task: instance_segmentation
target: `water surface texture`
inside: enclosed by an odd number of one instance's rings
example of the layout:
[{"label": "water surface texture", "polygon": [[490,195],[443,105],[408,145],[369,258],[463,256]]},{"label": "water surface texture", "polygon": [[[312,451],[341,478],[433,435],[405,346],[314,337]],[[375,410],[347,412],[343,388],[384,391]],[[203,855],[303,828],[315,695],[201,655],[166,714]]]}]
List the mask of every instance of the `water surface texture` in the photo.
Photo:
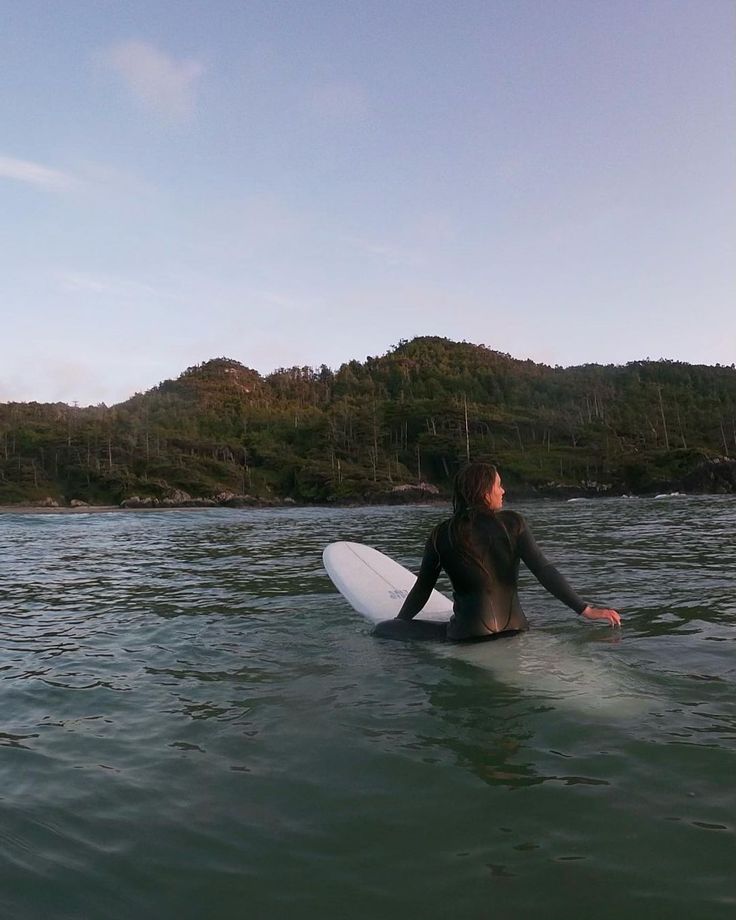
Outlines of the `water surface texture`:
[{"label": "water surface texture", "polygon": [[[736,912],[736,693],[736,500],[724,496],[519,504],[544,549],[584,597],[618,607],[625,618],[622,632],[584,623],[524,575],[521,598],[536,635],[550,636],[550,670],[556,648],[595,665],[596,680],[572,708],[564,696],[422,648],[374,639],[323,574],[320,551],[330,540],[357,539],[416,566],[427,531],[447,513],[444,508],[235,510],[0,516],[0,914],[14,918],[401,918],[622,917],[628,909],[648,918],[732,918]],[[640,703],[635,709],[615,703],[621,686]]]}]

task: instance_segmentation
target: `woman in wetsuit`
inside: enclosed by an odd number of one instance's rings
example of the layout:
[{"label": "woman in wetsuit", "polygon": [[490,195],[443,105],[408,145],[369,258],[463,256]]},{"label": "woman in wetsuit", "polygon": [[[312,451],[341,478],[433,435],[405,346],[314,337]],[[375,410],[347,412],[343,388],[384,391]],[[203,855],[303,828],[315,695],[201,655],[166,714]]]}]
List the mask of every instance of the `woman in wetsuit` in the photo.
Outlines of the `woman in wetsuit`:
[{"label": "woman in wetsuit", "polygon": [[[523,517],[515,511],[502,510],[504,490],[495,465],[477,462],[468,464],[455,479],[452,517],[438,525],[429,536],[417,580],[395,619],[382,622],[376,626],[374,634],[385,638],[406,639],[488,640],[516,634],[530,627],[519,602],[517,588],[519,561],[523,561],[546,589],[578,614],[616,626],[620,626],[620,616],[615,610],[594,607],[582,601],[565,579],[540,551]],[[453,615],[447,624],[413,619],[427,602],[443,568],[453,585]]]}]

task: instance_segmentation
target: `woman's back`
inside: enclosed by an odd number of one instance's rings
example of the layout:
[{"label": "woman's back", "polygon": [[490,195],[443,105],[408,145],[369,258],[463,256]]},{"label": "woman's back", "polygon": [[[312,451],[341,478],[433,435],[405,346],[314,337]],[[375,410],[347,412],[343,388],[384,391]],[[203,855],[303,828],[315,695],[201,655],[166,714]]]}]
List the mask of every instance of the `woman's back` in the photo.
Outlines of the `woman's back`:
[{"label": "woman's back", "polygon": [[523,519],[513,512],[495,511],[468,515],[455,515],[437,527],[429,540],[437,555],[437,562],[445,571],[453,584],[454,615],[448,627],[448,637],[454,639],[477,638],[501,632],[525,630],[529,626],[520,605],[517,592],[519,557],[518,538],[524,527]]}]

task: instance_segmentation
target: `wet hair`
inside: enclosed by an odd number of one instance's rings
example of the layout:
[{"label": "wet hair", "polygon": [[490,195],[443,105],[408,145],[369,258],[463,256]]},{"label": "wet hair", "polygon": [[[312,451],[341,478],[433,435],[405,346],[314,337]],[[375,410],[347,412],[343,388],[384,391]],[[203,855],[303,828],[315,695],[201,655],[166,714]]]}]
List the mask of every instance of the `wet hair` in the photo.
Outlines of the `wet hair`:
[{"label": "wet hair", "polygon": [[448,534],[450,541],[456,545],[460,551],[486,572],[487,571],[472,541],[473,523],[476,515],[491,512],[485,498],[495,483],[498,472],[494,464],[479,462],[469,462],[459,470],[454,479],[453,492],[453,515],[449,523]]},{"label": "wet hair", "polygon": [[[474,524],[477,515],[495,515],[494,510],[487,505],[487,496],[495,484],[498,474],[497,468],[494,464],[483,462],[470,462],[460,469],[454,480],[453,501],[453,515],[449,523],[448,534],[450,541],[464,555],[490,576],[491,574],[483,560],[483,553],[474,542]],[[495,517],[503,537],[503,545],[508,548],[508,560],[505,552],[496,560],[495,575],[506,580],[513,578],[513,545],[505,523],[500,517]]]},{"label": "wet hair", "polygon": [[[504,543],[509,549],[508,559],[498,558],[493,565],[493,573],[489,570],[483,559],[483,554],[474,543],[473,534],[475,517],[480,514],[494,515],[494,510],[488,507],[487,496],[495,484],[499,474],[497,468],[494,464],[483,462],[469,462],[458,471],[454,480],[453,497],[453,513],[448,530],[449,539],[466,558],[470,560],[492,579],[500,578],[504,581],[513,581],[513,546],[507,528],[499,517],[495,518],[504,536]],[[503,630],[507,629],[512,613],[512,608],[510,604]]]},{"label": "wet hair", "polygon": [[471,516],[477,512],[489,511],[486,501],[486,495],[493,487],[499,472],[494,464],[482,462],[470,462],[460,469],[454,480],[453,503],[453,516]]}]

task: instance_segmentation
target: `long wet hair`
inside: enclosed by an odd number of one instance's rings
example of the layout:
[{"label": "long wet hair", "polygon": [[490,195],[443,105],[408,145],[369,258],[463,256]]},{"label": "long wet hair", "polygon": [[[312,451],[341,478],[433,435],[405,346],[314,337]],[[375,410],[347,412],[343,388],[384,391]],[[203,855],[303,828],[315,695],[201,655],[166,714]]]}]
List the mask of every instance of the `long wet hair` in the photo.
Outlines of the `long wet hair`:
[{"label": "long wet hair", "polygon": [[449,523],[448,534],[450,541],[455,544],[460,552],[489,574],[472,540],[474,522],[477,515],[490,513],[485,497],[495,483],[498,472],[494,464],[479,462],[469,462],[459,470],[455,477],[453,487],[453,514]]},{"label": "long wet hair", "polygon": [[[498,474],[497,468],[494,464],[483,462],[469,462],[458,471],[454,480],[453,497],[453,514],[449,526],[449,538],[464,555],[490,576],[488,569],[473,541],[474,523],[478,515],[493,515],[494,511],[488,506],[486,497],[495,484]],[[502,520],[498,518],[498,523],[503,533],[511,555],[508,564],[502,562],[495,572],[496,577],[509,578],[508,570],[513,552],[511,538]]]},{"label": "long wet hair", "polygon": [[[498,469],[494,464],[482,462],[469,462],[458,471],[454,480],[453,497],[453,513],[448,530],[449,539],[457,546],[458,550],[489,576],[492,580],[499,577],[503,580],[513,580],[512,572],[513,546],[509,532],[500,517],[495,518],[505,538],[509,553],[508,562],[498,559],[491,572],[482,558],[482,553],[473,541],[474,523],[478,515],[495,515],[494,510],[487,505],[487,496],[495,484],[498,476]],[[505,623],[500,629],[507,630],[511,618],[512,607],[510,602]]]}]

